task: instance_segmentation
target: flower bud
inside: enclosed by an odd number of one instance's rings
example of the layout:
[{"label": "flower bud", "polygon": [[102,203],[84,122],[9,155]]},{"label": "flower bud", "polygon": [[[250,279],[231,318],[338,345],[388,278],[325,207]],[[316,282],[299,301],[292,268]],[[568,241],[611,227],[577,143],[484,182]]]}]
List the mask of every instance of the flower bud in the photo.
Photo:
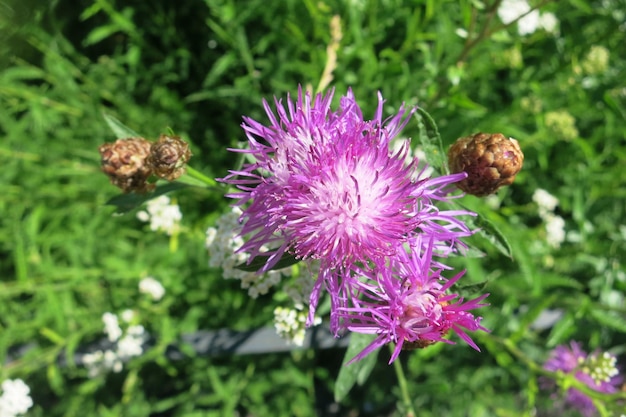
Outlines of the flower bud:
[{"label": "flower bud", "polygon": [[480,196],[485,196],[496,192],[500,187],[512,184],[517,174],[522,168],[524,156],[517,141],[512,138],[507,138],[499,133],[478,133],[458,139],[450,148],[448,152],[448,163],[452,173],[465,172],[469,174],[467,178],[457,183],[457,187],[469,194]]},{"label": "flower bud", "polygon": [[112,184],[120,188],[126,193],[131,192],[145,193],[154,189],[154,185],[146,182],[152,173],[151,167],[145,163],[150,151],[150,142],[143,138],[128,138],[124,139],[119,139],[112,143],[105,143],[98,148],[101,155],[101,170],[109,177]]},{"label": "flower bud", "polygon": [[180,177],[185,171],[185,165],[191,156],[188,143],[175,136],[171,137],[166,135],[161,135],[157,141],[153,143],[150,150],[150,154],[148,158],[148,163],[151,167],[155,175],[168,181],[172,181]]}]

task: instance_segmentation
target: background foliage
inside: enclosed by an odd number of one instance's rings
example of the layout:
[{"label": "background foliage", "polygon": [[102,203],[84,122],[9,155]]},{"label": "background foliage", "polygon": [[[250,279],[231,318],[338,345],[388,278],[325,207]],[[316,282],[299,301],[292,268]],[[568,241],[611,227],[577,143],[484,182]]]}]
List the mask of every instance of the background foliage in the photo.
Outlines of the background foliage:
[{"label": "background foliage", "polygon": [[[341,94],[350,86],[368,116],[374,113],[377,90],[383,93],[389,113],[405,102],[425,107],[437,123],[446,147],[458,137],[479,131],[500,132],[518,139],[525,153],[525,167],[514,185],[486,201],[468,195],[463,202],[496,224],[512,244],[513,260],[475,239],[487,256],[458,260],[471,282],[484,283],[491,306],[480,311],[492,335],[477,335],[482,354],[463,346],[438,345],[402,356],[414,405],[422,416],[511,416],[550,415],[551,393],[542,391],[540,378],[509,348],[516,345],[528,360],[541,364],[552,347],[575,338],[591,350],[601,347],[623,357],[626,353],[625,260],[626,236],[626,93],[625,2],[621,0],[542,2],[559,19],[558,34],[540,31],[521,37],[513,24],[505,27],[494,14],[494,2],[417,0],[273,1],[200,0],[192,2],[99,0],[0,1],[0,337],[1,379],[21,377],[30,385],[35,406],[28,415],[39,416],[372,415],[402,415],[393,368],[386,365],[383,352],[371,378],[337,405],[332,400],[333,383],[341,364],[343,350],[307,351],[252,356],[194,357],[172,362],[163,355],[167,345],[177,341],[181,333],[222,328],[245,330],[271,324],[274,303],[270,295],[253,301],[235,282],[222,280],[219,270],[209,269],[203,233],[227,207],[227,201],[204,190],[183,190],[175,195],[185,217],[175,251],[167,236],[150,232],[133,214],[116,218],[104,203],[117,192],[99,171],[98,145],[114,139],[101,114],[106,112],[152,140],[169,127],[192,143],[192,166],[210,176],[223,176],[235,160],[225,149],[244,139],[240,126],[242,114],[264,121],[261,99],[294,94],[299,84],[316,89],[327,61],[331,18],[340,16],[342,34],[331,85]],[[134,308],[157,343],[143,356],[130,362],[122,373],[88,379],[86,370],[71,361],[77,348],[102,337],[102,313]],[[546,243],[546,228],[531,197],[539,187],[560,199],[556,213],[565,220],[566,240],[557,248]],[[168,292],[161,303],[151,303],[137,292],[137,283],[148,274],[160,279]],[[559,310],[563,316],[545,329],[532,325],[544,309]],[[601,46],[610,54],[603,67],[593,55]],[[418,127],[411,124],[404,133],[415,136]]]}]

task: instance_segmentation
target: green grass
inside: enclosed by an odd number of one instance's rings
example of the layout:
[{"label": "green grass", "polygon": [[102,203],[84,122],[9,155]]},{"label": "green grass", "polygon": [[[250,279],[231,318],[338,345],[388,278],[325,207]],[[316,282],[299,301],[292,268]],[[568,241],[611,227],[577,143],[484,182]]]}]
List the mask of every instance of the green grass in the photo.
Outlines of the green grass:
[{"label": "green grass", "polygon": [[[173,194],[182,208],[184,228],[174,245],[165,234],[153,233],[131,213],[117,218],[106,202],[118,193],[99,169],[98,145],[115,140],[102,114],[107,113],[151,140],[170,128],[192,144],[191,166],[211,177],[223,177],[236,160],[226,149],[244,140],[241,115],[265,121],[261,100],[295,94],[299,85],[316,89],[326,65],[332,17],[340,16],[342,36],[330,85],[341,95],[351,86],[367,117],[374,114],[378,90],[384,95],[389,114],[404,102],[424,107],[436,121],[446,148],[457,138],[479,131],[500,132],[518,139],[525,154],[524,168],[512,186],[497,193],[497,205],[468,195],[462,202],[495,224],[512,245],[513,260],[506,257],[478,237],[472,240],[487,256],[453,261],[467,270],[467,283],[485,283],[491,306],[480,310],[491,335],[476,335],[482,354],[463,346],[435,346],[400,357],[408,378],[408,391],[419,416],[515,416],[550,415],[550,392],[541,391],[540,374],[508,347],[513,343],[531,363],[541,364],[554,346],[578,339],[588,350],[605,349],[626,358],[625,295],[626,285],[626,123],[626,51],[623,47],[623,2],[575,0],[545,3],[541,10],[555,13],[560,23],[557,35],[540,31],[521,37],[514,26],[504,27],[491,11],[494,1],[325,1],[208,0],[192,2],[98,0],[60,1],[0,1],[0,193],[0,379],[21,378],[32,388],[32,416],[310,416],[327,414],[344,351],[338,350],[252,356],[192,357],[178,362],[165,359],[164,348],[182,333],[221,328],[244,330],[270,325],[279,295],[251,299],[237,282],[224,280],[218,270],[209,268],[203,233],[227,209],[228,201],[215,191],[187,188]],[[86,370],[78,365],[58,366],[58,354],[70,359],[76,349],[102,337],[102,313],[136,309],[142,323],[159,342],[144,355],[129,362],[121,372],[88,379]],[[342,402],[338,415],[404,415],[394,371],[384,350],[367,384],[354,388]],[[546,230],[531,195],[540,187],[560,199],[556,213],[564,219],[569,238],[557,249],[545,244]],[[167,291],[164,300],[153,304],[137,291],[138,280],[150,274],[162,282]],[[562,309],[565,317],[553,327],[539,332],[528,327],[544,308]],[[16,358],[11,348],[32,344],[33,349]],[[419,128],[412,122],[402,134],[415,137]],[[598,46],[609,52],[605,65],[598,60]],[[606,407],[623,407],[623,403],[600,397]],[[466,40],[456,33],[460,27],[470,32]]]}]

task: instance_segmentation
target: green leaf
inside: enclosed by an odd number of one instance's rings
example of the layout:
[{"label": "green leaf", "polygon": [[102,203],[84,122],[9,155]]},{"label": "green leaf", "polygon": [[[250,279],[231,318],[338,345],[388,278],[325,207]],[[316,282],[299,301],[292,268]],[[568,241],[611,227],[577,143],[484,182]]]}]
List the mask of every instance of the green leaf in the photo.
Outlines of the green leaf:
[{"label": "green leaf", "polygon": [[[487,217],[478,213],[475,217],[471,216],[464,216],[464,220],[467,226],[473,230],[478,229],[477,234],[493,245],[498,250],[503,254],[513,260],[513,250],[507,238],[494,223],[486,218]],[[475,212],[475,211],[456,201],[449,201],[446,206],[453,210],[461,210],[471,212]],[[476,248],[469,247],[469,252],[463,256],[476,257],[481,257],[485,255]]]},{"label": "green leaf", "polygon": [[468,298],[475,295],[483,293],[486,287],[490,282],[489,280],[480,282],[456,287],[455,291],[461,296],[465,298]]},{"label": "green leaf", "polygon": [[[243,263],[236,266],[236,269],[242,270],[248,272],[255,272],[260,270],[267,262],[267,260],[272,256],[257,256],[249,263]],[[294,256],[290,254],[283,254],[280,260],[271,268],[268,270],[277,270],[285,268],[295,264],[301,261]]]},{"label": "green leaf", "polygon": [[113,35],[121,31],[117,25],[107,25],[105,26],[100,26],[92,30],[83,40],[83,46],[90,46],[96,44]]},{"label": "green leaf", "polygon": [[626,324],[624,321],[624,317],[614,312],[600,310],[591,308],[589,312],[594,319],[598,321],[602,325],[611,328],[623,333],[626,333]]},{"label": "green leaf", "polygon": [[64,337],[60,335],[56,332],[49,328],[45,327],[40,330],[40,333],[50,341],[55,344],[61,346],[65,345],[66,341]]},{"label": "green leaf", "polygon": [[487,220],[484,216],[478,215],[475,221],[475,225],[479,228],[478,234],[480,235],[488,241],[503,254],[513,260],[512,249],[507,239],[501,231],[491,221]]},{"label": "green leaf", "polygon": [[555,325],[552,329],[545,346],[553,347],[568,340],[571,336],[576,330],[576,323],[572,314],[568,313],[559,321]]},{"label": "green leaf", "polygon": [[111,198],[104,204],[108,205],[112,205],[116,207],[116,213],[120,214],[124,214],[140,206],[145,202],[164,194],[177,190],[188,187],[187,184],[176,182],[159,185],[153,192],[144,194],[121,194]]},{"label": "green leaf", "polygon": [[352,333],[349,345],[343,360],[335,385],[334,395],[335,401],[339,402],[347,395],[356,382],[360,385],[365,383],[377,361],[377,355],[375,352],[368,355],[359,361],[347,365],[347,363],[366,347],[375,339],[376,335]]},{"label": "green leaf", "polygon": [[419,135],[419,139],[422,149],[426,155],[428,164],[438,171],[438,172],[448,174],[449,172],[446,159],[446,155],[443,149],[442,141],[437,127],[431,116],[422,108],[417,108],[415,115],[418,125]]},{"label": "green leaf", "polygon": [[55,363],[49,363],[47,369],[47,377],[50,388],[58,395],[63,395],[65,388],[65,382],[62,374],[57,364]]},{"label": "green leaf", "polygon": [[103,117],[117,138],[124,138],[139,137],[143,137],[133,130],[122,123],[114,117],[103,112]]}]

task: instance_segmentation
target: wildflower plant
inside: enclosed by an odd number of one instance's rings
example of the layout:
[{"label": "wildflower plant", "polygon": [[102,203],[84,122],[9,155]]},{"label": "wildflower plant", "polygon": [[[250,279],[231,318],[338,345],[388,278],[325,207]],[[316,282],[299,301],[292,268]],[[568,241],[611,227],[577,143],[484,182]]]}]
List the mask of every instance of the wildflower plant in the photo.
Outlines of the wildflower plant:
[{"label": "wildflower plant", "polygon": [[[304,328],[319,324],[321,319],[316,313],[320,300],[327,296],[330,302],[329,329],[336,338],[351,332],[373,338],[351,361],[374,360],[373,352],[386,345],[394,346],[389,364],[397,359],[401,351],[440,342],[451,344],[450,335],[455,334],[476,350],[481,350],[468,333],[486,330],[475,310],[486,305],[483,301],[489,294],[480,294],[467,300],[453,291],[464,272],[454,273],[446,258],[466,255],[469,246],[463,241],[477,230],[464,221],[477,215],[452,201],[462,195],[456,185],[467,177],[467,172],[444,174],[449,168],[440,160],[436,168],[411,155],[410,140],[398,137],[414,116],[424,132],[420,140],[427,151],[442,148],[432,120],[424,110],[402,105],[394,116],[384,117],[384,98],[378,93],[376,111],[371,119],[364,117],[360,106],[351,90],[347,90],[334,109],[334,90],[314,95],[299,88],[296,96],[263,103],[269,124],[245,117],[242,127],[248,139],[247,147],[230,149],[244,156],[244,164],[219,181],[233,188],[226,195],[234,200],[234,209],[207,230],[206,244],[212,266],[221,268],[226,276],[239,280],[254,299],[280,284],[284,292],[291,293],[295,309],[280,307],[275,309],[275,325],[279,334],[295,344],[302,344]],[[165,198],[161,196],[148,202],[148,214],[152,204]],[[492,233],[484,223],[482,233]]]},{"label": "wildflower plant", "polygon": [[0,415],[242,415],[419,415],[423,417],[565,415],[609,417],[626,415],[623,374],[626,287],[623,183],[625,92],[624,8],[621,1],[494,0],[462,2],[394,1],[302,2],[298,0],[197,3],[100,1],[81,8],[61,0],[24,6],[10,1],[2,6],[0,60],[1,191],[0,330]]},{"label": "wildflower plant", "polygon": [[[233,200],[233,208],[205,232],[210,265],[222,269],[225,278],[237,279],[253,299],[277,290],[291,298],[293,305],[274,308],[274,324],[277,334],[295,347],[304,344],[306,328],[322,323],[317,310],[321,300],[328,297],[328,325],[334,337],[353,336],[337,381],[336,398],[341,399],[360,378],[361,382],[372,370],[380,347],[390,346],[389,364],[394,363],[401,382],[403,377],[396,363],[402,351],[425,349],[434,344],[456,344],[456,337],[480,353],[480,345],[473,339],[476,332],[490,333],[482,323],[488,295],[475,285],[462,285],[464,271],[455,271],[455,259],[477,251],[466,240],[478,233],[488,238],[500,252],[510,257],[511,246],[494,225],[457,202],[462,190],[482,196],[492,194],[501,187],[511,184],[525,159],[518,143],[499,134],[480,133],[460,139],[456,146],[465,150],[468,138],[495,138],[488,147],[472,147],[473,157],[451,148],[448,164],[442,159],[442,144],[433,120],[423,109],[402,105],[395,114],[384,118],[384,100],[379,92],[373,118],[364,117],[360,106],[350,88],[334,107],[334,89],[316,95],[299,88],[296,96],[263,103],[268,122],[263,122],[244,116],[242,127],[248,140],[246,146],[229,149],[242,156],[242,165],[216,181],[230,187],[225,195]],[[411,140],[399,136],[412,119],[417,121],[421,160],[412,155]],[[533,197],[543,216],[553,213],[558,201],[541,189]],[[145,279],[141,291],[151,294],[152,284]],[[114,361],[109,367],[116,371],[122,364]],[[156,196],[169,183],[155,187]],[[477,160],[477,169],[463,168]],[[183,175],[183,184],[197,185]],[[469,174],[474,188],[465,186]],[[162,195],[147,203],[167,200]],[[123,207],[125,200],[112,200]],[[191,167],[177,166],[192,173]],[[202,181],[203,177],[195,172],[194,177]],[[216,187],[212,180],[204,185]]]}]

